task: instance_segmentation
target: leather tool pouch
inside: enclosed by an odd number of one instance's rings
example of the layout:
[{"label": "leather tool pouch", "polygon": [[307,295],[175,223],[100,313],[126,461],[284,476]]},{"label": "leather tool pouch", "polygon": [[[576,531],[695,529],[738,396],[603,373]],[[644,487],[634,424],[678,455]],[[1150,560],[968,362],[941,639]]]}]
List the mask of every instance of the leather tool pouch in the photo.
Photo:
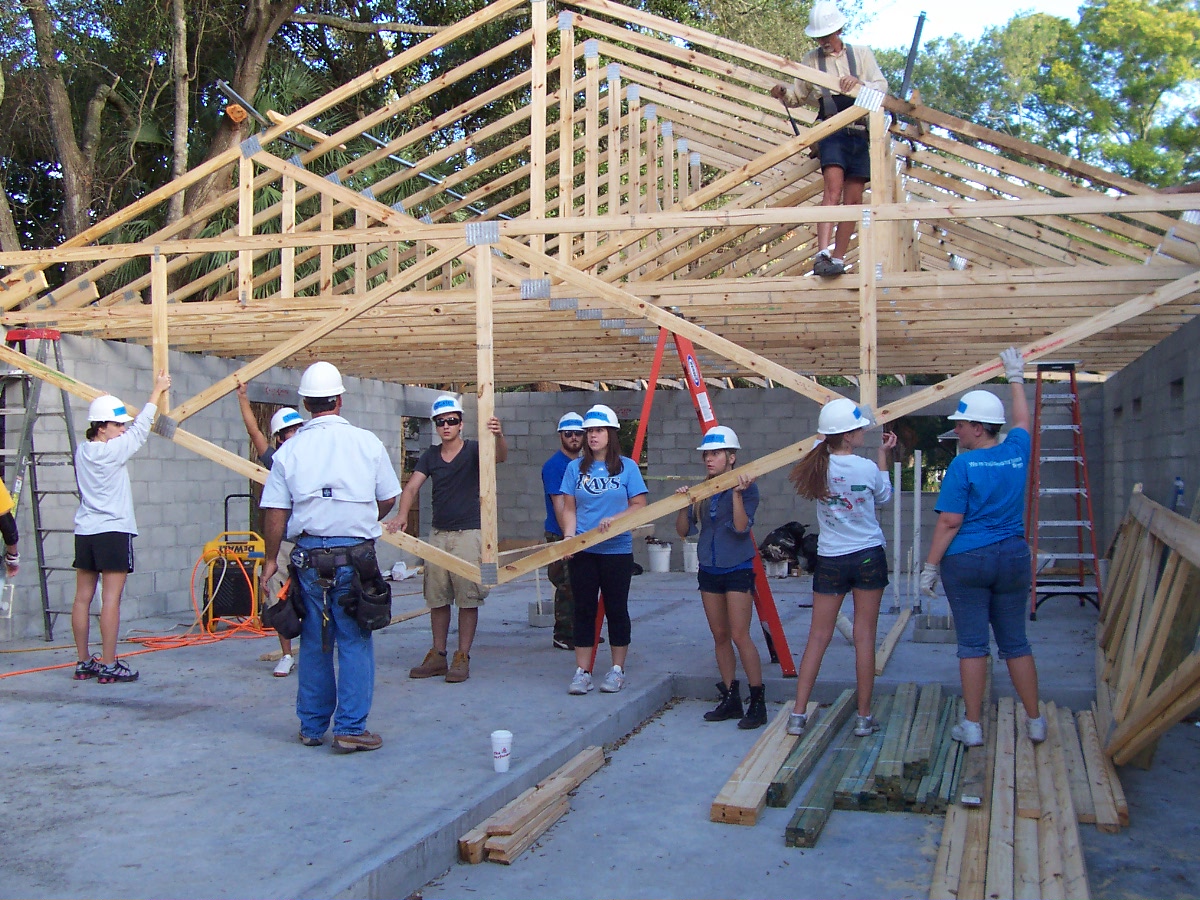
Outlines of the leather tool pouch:
[{"label": "leather tool pouch", "polygon": [[368,632],[380,629],[391,623],[391,589],[387,581],[383,578],[379,568],[373,541],[366,541],[345,550],[348,563],[354,570],[350,592],[341,602],[347,614],[353,617],[363,631]]},{"label": "leather tool pouch", "polygon": [[289,579],[285,596],[274,605],[264,608],[261,613],[263,624],[274,629],[282,638],[295,639],[301,635],[304,606],[300,591],[298,573],[294,565],[288,564]]}]

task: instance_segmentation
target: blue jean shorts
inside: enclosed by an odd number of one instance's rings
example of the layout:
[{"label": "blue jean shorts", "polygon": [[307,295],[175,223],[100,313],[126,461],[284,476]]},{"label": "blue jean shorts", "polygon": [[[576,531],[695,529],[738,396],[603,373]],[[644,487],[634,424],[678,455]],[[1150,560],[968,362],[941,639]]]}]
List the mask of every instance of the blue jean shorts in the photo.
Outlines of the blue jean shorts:
[{"label": "blue jean shorts", "polygon": [[840,596],[852,590],[881,590],[888,585],[887,564],[885,550],[880,546],[837,556],[819,556],[813,580],[813,593]]},{"label": "blue jean shorts", "polygon": [[865,131],[848,131],[843,129],[826,138],[818,143],[818,152],[822,168],[829,166],[839,166],[843,169],[845,178],[858,178],[870,181],[870,159],[868,139]]},{"label": "blue jean shorts", "polygon": [[1025,617],[1028,611],[1031,582],[1031,560],[1029,546],[1022,537],[1013,536],[986,546],[944,557],[941,564],[941,577],[954,619],[958,644],[957,655],[959,659],[985,657],[990,653],[989,624],[999,650],[999,658],[1003,660],[1033,655],[1026,634]]},{"label": "blue jean shorts", "polygon": [[745,593],[751,593],[753,588],[755,575],[754,568],[739,569],[724,573],[716,573],[705,571],[702,567],[698,572],[698,586],[700,591],[704,593],[722,594],[730,592]]}]

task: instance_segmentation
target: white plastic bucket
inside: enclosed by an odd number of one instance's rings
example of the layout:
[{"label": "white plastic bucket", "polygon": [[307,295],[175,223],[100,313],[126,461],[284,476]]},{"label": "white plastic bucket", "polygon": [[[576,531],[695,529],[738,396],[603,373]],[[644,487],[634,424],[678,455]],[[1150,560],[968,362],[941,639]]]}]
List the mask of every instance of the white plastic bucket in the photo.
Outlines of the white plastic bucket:
[{"label": "white plastic bucket", "polygon": [[650,571],[653,573],[666,573],[670,571],[671,548],[671,544],[649,544],[647,548],[649,556]]},{"label": "white plastic bucket", "polygon": [[689,573],[698,573],[698,551],[697,544],[692,541],[685,541],[682,546],[683,548],[683,564],[684,572]]}]

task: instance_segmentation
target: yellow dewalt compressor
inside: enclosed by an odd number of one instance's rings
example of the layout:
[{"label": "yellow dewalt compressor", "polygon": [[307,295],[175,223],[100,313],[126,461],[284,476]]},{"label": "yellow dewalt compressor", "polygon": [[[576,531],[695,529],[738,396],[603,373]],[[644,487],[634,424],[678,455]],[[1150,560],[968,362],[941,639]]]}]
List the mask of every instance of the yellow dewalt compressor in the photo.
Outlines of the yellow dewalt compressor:
[{"label": "yellow dewalt compressor", "polygon": [[238,498],[251,499],[252,495],[246,492],[225,496],[225,510],[224,531],[204,545],[201,560],[207,567],[201,616],[202,626],[211,633],[215,631],[219,619],[258,618],[261,606],[260,577],[265,556],[265,542],[261,535],[251,531],[230,531],[229,526],[229,501]]}]

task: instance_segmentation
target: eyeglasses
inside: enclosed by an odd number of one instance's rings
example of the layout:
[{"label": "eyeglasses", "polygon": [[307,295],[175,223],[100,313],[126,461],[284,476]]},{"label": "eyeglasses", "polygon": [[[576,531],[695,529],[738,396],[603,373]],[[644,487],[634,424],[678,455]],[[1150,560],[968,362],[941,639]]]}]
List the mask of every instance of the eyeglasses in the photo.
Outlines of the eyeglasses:
[{"label": "eyeglasses", "polygon": [[560,433],[566,437],[571,438],[581,438],[585,435],[583,431],[564,431]]},{"label": "eyeglasses", "polygon": [[449,417],[448,418],[438,419],[434,423],[437,428],[456,426],[462,423],[462,419],[459,417]]}]

